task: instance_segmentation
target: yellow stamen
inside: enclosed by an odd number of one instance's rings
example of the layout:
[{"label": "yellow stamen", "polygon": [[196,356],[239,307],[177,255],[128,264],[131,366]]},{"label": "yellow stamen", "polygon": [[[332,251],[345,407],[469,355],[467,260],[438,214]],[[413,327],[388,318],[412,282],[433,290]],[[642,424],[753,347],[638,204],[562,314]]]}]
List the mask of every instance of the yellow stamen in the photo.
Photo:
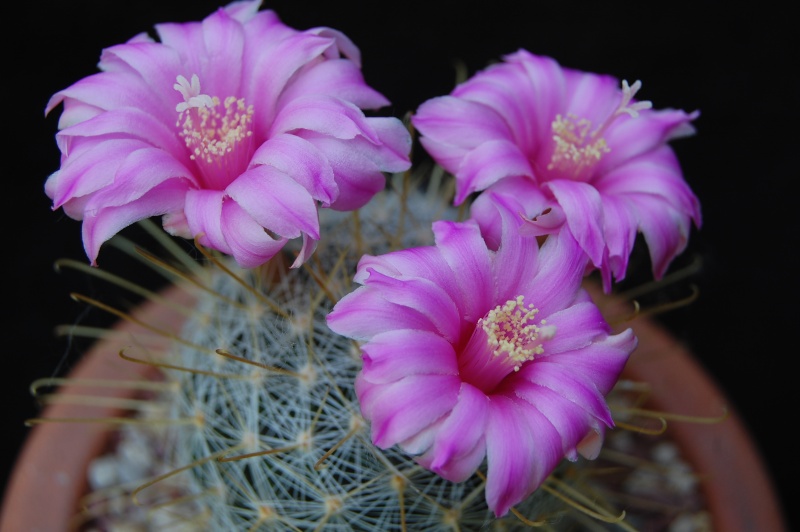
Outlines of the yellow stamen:
[{"label": "yellow stamen", "polygon": [[547,166],[548,170],[557,170],[568,173],[575,177],[579,177],[585,169],[593,167],[610,149],[602,135],[612,122],[622,114],[627,114],[632,117],[637,117],[640,110],[652,108],[652,104],[648,101],[642,101],[631,104],[632,99],[641,86],[641,82],[637,80],[632,86],[628,86],[627,80],[622,80],[622,98],[616,110],[596,129],[592,132],[592,124],[590,120],[569,114],[565,117],[558,113],[551,125],[555,146],[550,162]]},{"label": "yellow stamen", "polygon": [[514,363],[514,370],[518,371],[523,363],[543,353],[542,341],[551,338],[555,333],[555,327],[546,325],[546,320],[541,320],[538,324],[534,321],[539,311],[532,303],[525,307],[524,296],[520,295],[514,299],[510,299],[504,305],[499,305],[489,312],[479,322],[487,336],[487,343],[495,356],[507,355],[508,360]]},{"label": "yellow stamen", "polygon": [[[202,165],[214,165],[214,169],[211,173],[228,176],[244,170],[249,158],[249,147],[244,142],[253,135],[252,126],[254,110],[252,105],[247,105],[244,99],[229,95],[222,102],[219,97],[200,93],[200,84],[197,75],[193,75],[190,83],[184,76],[178,76],[174,87],[185,99],[175,107],[179,115],[176,125],[179,129],[179,133],[190,153],[190,158]],[[211,178],[208,171],[203,170],[212,185],[226,186],[226,179]]]}]

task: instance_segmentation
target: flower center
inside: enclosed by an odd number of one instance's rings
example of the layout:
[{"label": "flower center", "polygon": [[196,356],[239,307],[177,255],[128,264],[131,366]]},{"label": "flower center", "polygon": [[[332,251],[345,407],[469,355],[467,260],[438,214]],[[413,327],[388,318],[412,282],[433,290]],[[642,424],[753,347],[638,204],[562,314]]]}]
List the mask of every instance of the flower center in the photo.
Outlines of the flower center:
[{"label": "flower center", "polygon": [[253,107],[246,105],[244,99],[229,95],[222,102],[219,97],[201,94],[198,75],[193,75],[190,83],[185,77],[179,75],[174,87],[185,99],[175,107],[179,115],[176,124],[193,161],[197,164],[205,186],[210,189],[222,190],[245,170],[252,154],[252,134]]},{"label": "flower center", "polygon": [[652,104],[648,101],[642,101],[631,104],[632,99],[641,87],[641,82],[637,80],[632,86],[628,86],[627,80],[622,80],[622,97],[620,103],[614,112],[599,126],[593,130],[592,121],[569,114],[565,117],[558,113],[551,125],[553,135],[554,149],[547,169],[558,171],[573,179],[583,178],[588,170],[594,167],[601,159],[604,153],[608,153],[610,149],[602,135],[616,118],[623,114],[627,114],[635,118],[640,110],[652,108]]},{"label": "flower center", "polygon": [[536,316],[539,311],[533,304],[525,305],[524,296],[520,295],[512,299],[488,312],[486,316],[480,319],[479,323],[486,335],[488,345],[494,356],[513,364],[514,370],[518,371],[522,363],[533,360],[535,356],[543,353],[541,341],[552,337],[555,331],[554,327],[546,326],[546,320],[541,320],[537,325]]}]

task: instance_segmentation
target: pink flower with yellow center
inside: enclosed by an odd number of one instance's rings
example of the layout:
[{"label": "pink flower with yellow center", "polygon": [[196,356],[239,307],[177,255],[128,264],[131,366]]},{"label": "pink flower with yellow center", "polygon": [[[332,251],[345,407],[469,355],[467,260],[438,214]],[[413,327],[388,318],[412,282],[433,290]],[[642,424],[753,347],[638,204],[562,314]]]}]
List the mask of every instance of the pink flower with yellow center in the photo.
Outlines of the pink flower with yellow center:
[{"label": "pink flower with yellow center", "polygon": [[488,248],[475,221],[433,223],[436,246],[406,249],[379,256],[363,256],[354,279],[361,285],[338,302],[328,316],[328,326],[338,333],[362,342],[363,367],[355,383],[362,414],[371,424],[372,441],[382,449],[397,445],[415,457],[421,465],[454,482],[467,480],[486,460],[486,501],[499,517],[536,490],[563,458],[575,460],[579,453],[595,458],[606,427],[614,426],[605,398],[615,383],[637,341],[630,328],[615,336],[581,285],[587,258],[568,231],[547,239],[540,250],[533,238],[520,235],[518,217],[503,209],[502,237],[496,252]]},{"label": "pink flower with yellow center", "polygon": [[57,142],[62,154],[60,168],[48,178],[45,189],[53,204],[74,219],[82,220],[84,248],[94,265],[102,243],[132,222],[163,214],[163,226],[172,234],[197,239],[201,244],[230,255],[243,267],[254,267],[274,256],[290,239],[303,238],[294,266],[304,263],[320,238],[318,208],[349,210],[359,208],[385,186],[385,173],[409,169],[410,134],[400,120],[390,117],[366,117],[362,109],[377,109],[390,103],[363,81],[358,48],[342,33],[326,27],[300,31],[285,26],[273,11],[259,11],[260,0],[233,2],[199,22],[156,24],[157,41],[142,33],[123,44],[103,50],[98,72],[53,95],[46,108],[48,113],[63,102]]},{"label": "pink flower with yellow center", "polygon": [[551,234],[565,227],[572,233],[595,266],[601,270],[606,290],[610,288],[611,278],[623,280],[636,235],[641,231],[649,248],[655,277],[662,277],[673,258],[686,248],[692,222],[699,228],[701,221],[699,202],[686,183],[676,156],[666,142],[694,132],[691,122],[699,115],[678,110],[652,110],[650,102],[634,100],[642,83],[629,84],[616,78],[561,67],[556,61],[520,50],[456,87],[450,95],[434,98],[422,104],[412,119],[424,147],[441,166],[456,176],[456,204],[463,203],[471,193],[486,191],[494,194],[479,194],[471,206],[471,216],[478,221],[489,243],[495,247],[500,234],[500,218],[492,204],[497,197],[528,218],[526,232],[537,235]]}]

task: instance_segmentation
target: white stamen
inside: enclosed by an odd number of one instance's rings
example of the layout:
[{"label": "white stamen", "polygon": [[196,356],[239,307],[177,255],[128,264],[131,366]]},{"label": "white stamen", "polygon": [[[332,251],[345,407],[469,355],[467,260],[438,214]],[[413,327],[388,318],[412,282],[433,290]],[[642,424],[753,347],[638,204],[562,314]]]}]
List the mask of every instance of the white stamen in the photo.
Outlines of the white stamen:
[{"label": "white stamen", "polygon": [[195,74],[192,75],[191,83],[182,75],[177,75],[177,83],[173,86],[175,90],[179,91],[184,98],[184,102],[179,103],[176,107],[176,111],[180,113],[190,108],[207,108],[213,106],[213,100],[210,95],[200,94],[200,86],[199,77]]},{"label": "white stamen", "polygon": [[638,117],[641,110],[653,108],[650,101],[631,102],[643,84],[638,79],[633,85],[629,85],[627,80],[622,80],[622,98],[617,108],[598,128],[590,132],[592,125],[590,120],[569,114],[565,117],[558,113],[551,126],[555,148],[547,168],[550,170],[555,169],[571,173],[573,178],[579,178],[585,169],[593,167],[610,149],[602,135],[614,120],[622,114],[627,114],[633,118]]},{"label": "white stamen", "polygon": [[525,307],[524,296],[520,295],[514,299],[508,300],[504,305],[499,305],[489,312],[486,317],[479,320],[479,324],[487,335],[487,343],[495,356],[507,355],[508,360],[514,363],[514,370],[518,371],[523,363],[530,360],[544,352],[541,342],[553,337],[555,333],[555,327],[542,320],[537,325],[535,318],[539,311],[532,303]]}]

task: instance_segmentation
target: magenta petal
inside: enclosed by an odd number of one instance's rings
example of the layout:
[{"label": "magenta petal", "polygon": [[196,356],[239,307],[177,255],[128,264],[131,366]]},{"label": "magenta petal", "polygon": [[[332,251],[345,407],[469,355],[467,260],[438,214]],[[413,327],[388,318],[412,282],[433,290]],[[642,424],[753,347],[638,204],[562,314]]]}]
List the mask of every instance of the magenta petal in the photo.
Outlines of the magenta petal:
[{"label": "magenta petal", "polygon": [[359,261],[354,279],[355,283],[364,284],[369,276],[371,269],[392,277],[423,278],[428,279],[444,289],[452,298],[456,297],[460,292],[447,263],[437,248],[433,247],[420,247],[400,250],[393,253],[379,256],[364,255]]},{"label": "magenta petal", "polygon": [[597,190],[589,184],[564,180],[553,180],[546,185],[556,198],[564,213],[570,230],[595,266],[600,267],[603,263],[605,244],[603,230],[603,214],[601,197]]},{"label": "magenta petal", "polygon": [[226,240],[222,226],[222,205],[226,195],[222,191],[200,190],[191,190],[186,193],[184,210],[188,226],[192,236],[197,238],[202,245],[230,254],[231,251]]},{"label": "magenta petal", "polygon": [[304,131],[298,134],[314,145],[328,160],[334,172],[339,194],[337,200],[330,206],[333,210],[352,210],[362,207],[378,192],[386,188],[386,177],[384,171],[399,171],[407,169],[409,161],[399,156],[401,150],[410,149],[410,138],[399,121],[368,121],[382,143],[376,144],[362,137],[344,140]]},{"label": "magenta petal", "polygon": [[647,110],[641,112],[638,118],[624,117],[616,122],[610,127],[605,136],[611,150],[602,160],[597,171],[602,174],[615,168],[625,161],[632,159],[662,146],[670,139],[691,134],[695,131],[690,122],[699,116],[697,112],[688,114],[679,110]]},{"label": "magenta petal", "polygon": [[374,444],[382,448],[387,448],[411,437],[449,412],[457,400],[461,380],[456,376],[448,375],[411,375],[392,383],[376,386],[369,382],[364,376],[360,374],[357,390],[363,416],[371,422],[372,440]]},{"label": "magenta petal", "polygon": [[472,475],[485,457],[485,435],[487,428],[490,401],[485,394],[467,383],[463,383],[459,392],[458,400],[450,413],[439,427],[433,446],[419,462],[444,478],[456,482],[464,481]]},{"label": "magenta petal", "polygon": [[289,175],[299,184],[306,189],[313,199],[322,202],[323,206],[329,206],[338,196],[339,190],[334,178],[334,174],[326,157],[311,143],[295,135],[282,134],[271,138],[257,149],[250,162],[250,166],[263,165],[271,166],[284,174]]},{"label": "magenta petal", "polygon": [[327,324],[334,332],[359,340],[367,340],[384,331],[392,329],[406,329],[425,330],[436,333],[436,328],[427,317],[414,309],[390,303],[378,292],[365,287],[360,287],[339,300],[327,317]]},{"label": "magenta petal", "polygon": [[[147,114],[136,108],[123,108],[106,112],[92,118],[60,131],[57,135],[58,140],[69,136],[74,144],[76,138],[87,137],[106,137],[110,139],[114,137],[126,137],[146,142],[152,146],[164,149],[184,164],[190,164],[189,155],[186,151],[184,144],[175,134],[172,123],[167,124],[153,115]],[[71,156],[75,155],[75,151],[70,151]]]},{"label": "magenta petal", "polygon": [[494,262],[494,276],[496,280],[497,288],[496,297],[498,301],[505,301],[516,298],[520,293],[520,280],[533,278],[536,273],[539,246],[536,239],[524,236],[520,228],[522,219],[518,212],[513,212],[513,205],[507,208],[504,196],[492,200],[501,218],[502,235],[501,244],[497,250]]},{"label": "magenta petal", "polygon": [[635,243],[639,225],[635,210],[632,205],[632,198],[628,195],[605,195],[603,199],[604,223],[604,231],[608,254],[608,265],[610,272],[617,282],[625,279],[628,259]]},{"label": "magenta petal", "polygon": [[202,21],[202,27],[204,60],[208,66],[201,72],[188,72],[184,75],[197,74],[201,76],[204,90],[208,93],[224,97],[241,94],[242,66],[242,59],[245,45],[244,32],[241,22],[233,18],[224,9],[218,9]]},{"label": "magenta petal", "polygon": [[74,198],[79,198],[85,196],[112,184],[118,167],[127,156],[134,151],[148,147],[146,143],[136,140],[114,140],[95,145],[92,149],[64,162],[60,170],[49,177],[46,186],[46,191],[53,201],[53,209],[57,208]]},{"label": "magenta petal", "polygon": [[607,335],[610,329],[599,310],[588,297],[583,302],[577,303],[569,307],[546,316],[547,324],[556,327],[556,334],[546,342],[546,355],[548,356],[585,347],[598,338]]},{"label": "magenta petal", "polygon": [[157,96],[160,107],[160,116],[175,110],[175,106],[182,100],[178,92],[169,90],[175,82],[177,73],[182,73],[182,59],[175,49],[167,47],[155,42],[128,43],[110,47],[103,51],[101,61],[105,71],[131,69],[139,75],[144,83],[148,84],[152,94]]},{"label": "magenta petal", "polygon": [[228,251],[242,268],[253,268],[266,262],[281,250],[287,242],[287,239],[272,239],[257,222],[235,202],[225,201],[222,206],[220,229],[225,236]]},{"label": "magenta petal", "polygon": [[538,271],[534,277],[520,280],[520,293],[526,295],[526,301],[530,301],[540,310],[541,316],[547,316],[574,303],[577,292],[583,279],[587,262],[586,257],[572,236],[568,231],[563,230],[558,233],[548,237],[538,255]]},{"label": "magenta petal", "polygon": [[282,94],[290,80],[307,65],[315,61],[331,44],[331,40],[308,34],[302,34],[292,31],[291,35],[287,35],[279,41],[266,46],[250,48],[247,63],[251,65],[251,74],[243,83],[243,96],[249,101],[259,101],[263,103],[255,109],[256,123],[256,134],[263,138],[270,137],[270,129],[276,115],[285,104],[293,102],[290,100],[283,101]]},{"label": "magenta petal", "polygon": [[428,318],[437,332],[449,342],[454,343],[458,342],[460,330],[460,317],[459,310],[447,292],[434,283],[426,279],[396,279],[373,270],[366,280],[365,284],[375,290],[380,292],[382,297],[393,304],[412,309]]},{"label": "magenta petal", "polygon": [[272,124],[271,135],[298,130],[308,130],[339,139],[351,139],[357,136],[362,136],[377,144],[381,141],[369,125],[367,120],[359,108],[348,102],[324,96],[302,96],[289,102],[282,108]]},{"label": "magenta petal", "polygon": [[82,228],[84,246],[88,257],[93,265],[97,263],[96,259],[101,245],[119,231],[137,221],[150,217],[164,214],[181,206],[186,192],[185,186],[177,180],[169,180],[153,188],[136,200],[123,205],[104,208],[85,218]]},{"label": "magenta petal", "polygon": [[497,517],[503,517],[514,506],[531,494],[545,479],[562,459],[560,436],[546,418],[532,406],[501,396],[494,396],[490,404],[486,437],[487,467],[486,499],[489,507]]},{"label": "magenta petal", "polygon": [[114,175],[114,184],[99,191],[86,203],[85,208],[89,210],[101,209],[105,207],[119,206],[138,200],[152,189],[169,180],[180,179],[186,189],[191,185],[191,173],[187,168],[161,149],[153,148],[146,148],[134,151],[127,155]]},{"label": "magenta petal", "polygon": [[245,210],[255,220],[262,226],[286,238],[299,237],[302,231],[319,240],[319,225],[317,207],[308,191],[290,176],[270,166],[262,165],[248,169],[228,186],[225,192]]},{"label": "magenta petal", "polygon": [[462,204],[469,194],[486,189],[494,183],[504,178],[521,176],[532,177],[533,171],[525,156],[514,143],[506,139],[486,141],[465,155],[458,169],[459,178],[456,183],[457,191],[454,201],[456,205]]},{"label": "magenta petal", "polygon": [[497,113],[488,106],[448,96],[444,96],[431,99],[423,103],[412,117],[412,123],[423,136],[420,140],[427,151],[448,171],[454,174],[458,171],[462,158],[470,151],[484,142],[499,139],[511,139],[512,135],[507,125]]},{"label": "magenta petal", "polygon": [[444,340],[438,334],[427,331],[398,329],[377,334],[362,349],[364,378],[373,383],[386,383],[398,380],[407,375],[423,374],[458,375],[458,368],[456,354],[451,344]]},{"label": "magenta petal", "polygon": [[433,225],[436,244],[450,268],[461,295],[460,306],[463,319],[474,323],[493,307],[492,302],[495,295],[493,286],[491,257],[477,225],[473,223],[460,224],[447,221],[436,221]]},{"label": "magenta petal", "polygon": [[[510,177],[497,182],[483,193],[478,195],[470,206],[470,212],[471,218],[477,221],[490,249],[497,249],[501,239],[502,219],[499,214],[496,204],[502,204],[509,210],[517,215],[529,218],[542,215],[545,210],[553,211],[552,201],[547,198],[539,185],[533,179],[525,177]],[[545,219],[537,219],[537,226],[547,225],[547,230],[538,234],[544,235],[555,232],[564,221],[563,217],[551,223],[554,216],[546,214]],[[538,236],[532,232],[530,236]],[[519,231],[526,231],[523,227]]]},{"label": "magenta petal", "polygon": [[302,245],[293,262],[290,268],[295,269],[303,265],[312,255],[316,248],[318,241],[306,233],[302,233]]},{"label": "magenta petal", "polygon": [[600,422],[596,420],[585,410],[578,405],[545,387],[519,379],[514,385],[513,394],[528,403],[548,420],[560,437],[561,445],[561,454],[568,459],[573,461],[577,459],[578,453],[577,447],[587,434],[589,427],[599,426]]},{"label": "magenta petal", "polygon": [[376,109],[389,104],[388,100],[375,90],[365,84],[362,73],[358,65],[351,61],[337,59],[314,64],[305,71],[303,76],[297,79],[282,95],[286,98],[291,98],[314,94],[325,94],[351,102],[364,109]]},{"label": "magenta petal", "polygon": [[631,201],[635,215],[640,220],[640,227],[648,246],[654,275],[658,279],[662,278],[673,258],[682,252],[687,246],[691,228],[691,222],[686,214],[664,203],[660,198],[642,195],[632,195]]}]

